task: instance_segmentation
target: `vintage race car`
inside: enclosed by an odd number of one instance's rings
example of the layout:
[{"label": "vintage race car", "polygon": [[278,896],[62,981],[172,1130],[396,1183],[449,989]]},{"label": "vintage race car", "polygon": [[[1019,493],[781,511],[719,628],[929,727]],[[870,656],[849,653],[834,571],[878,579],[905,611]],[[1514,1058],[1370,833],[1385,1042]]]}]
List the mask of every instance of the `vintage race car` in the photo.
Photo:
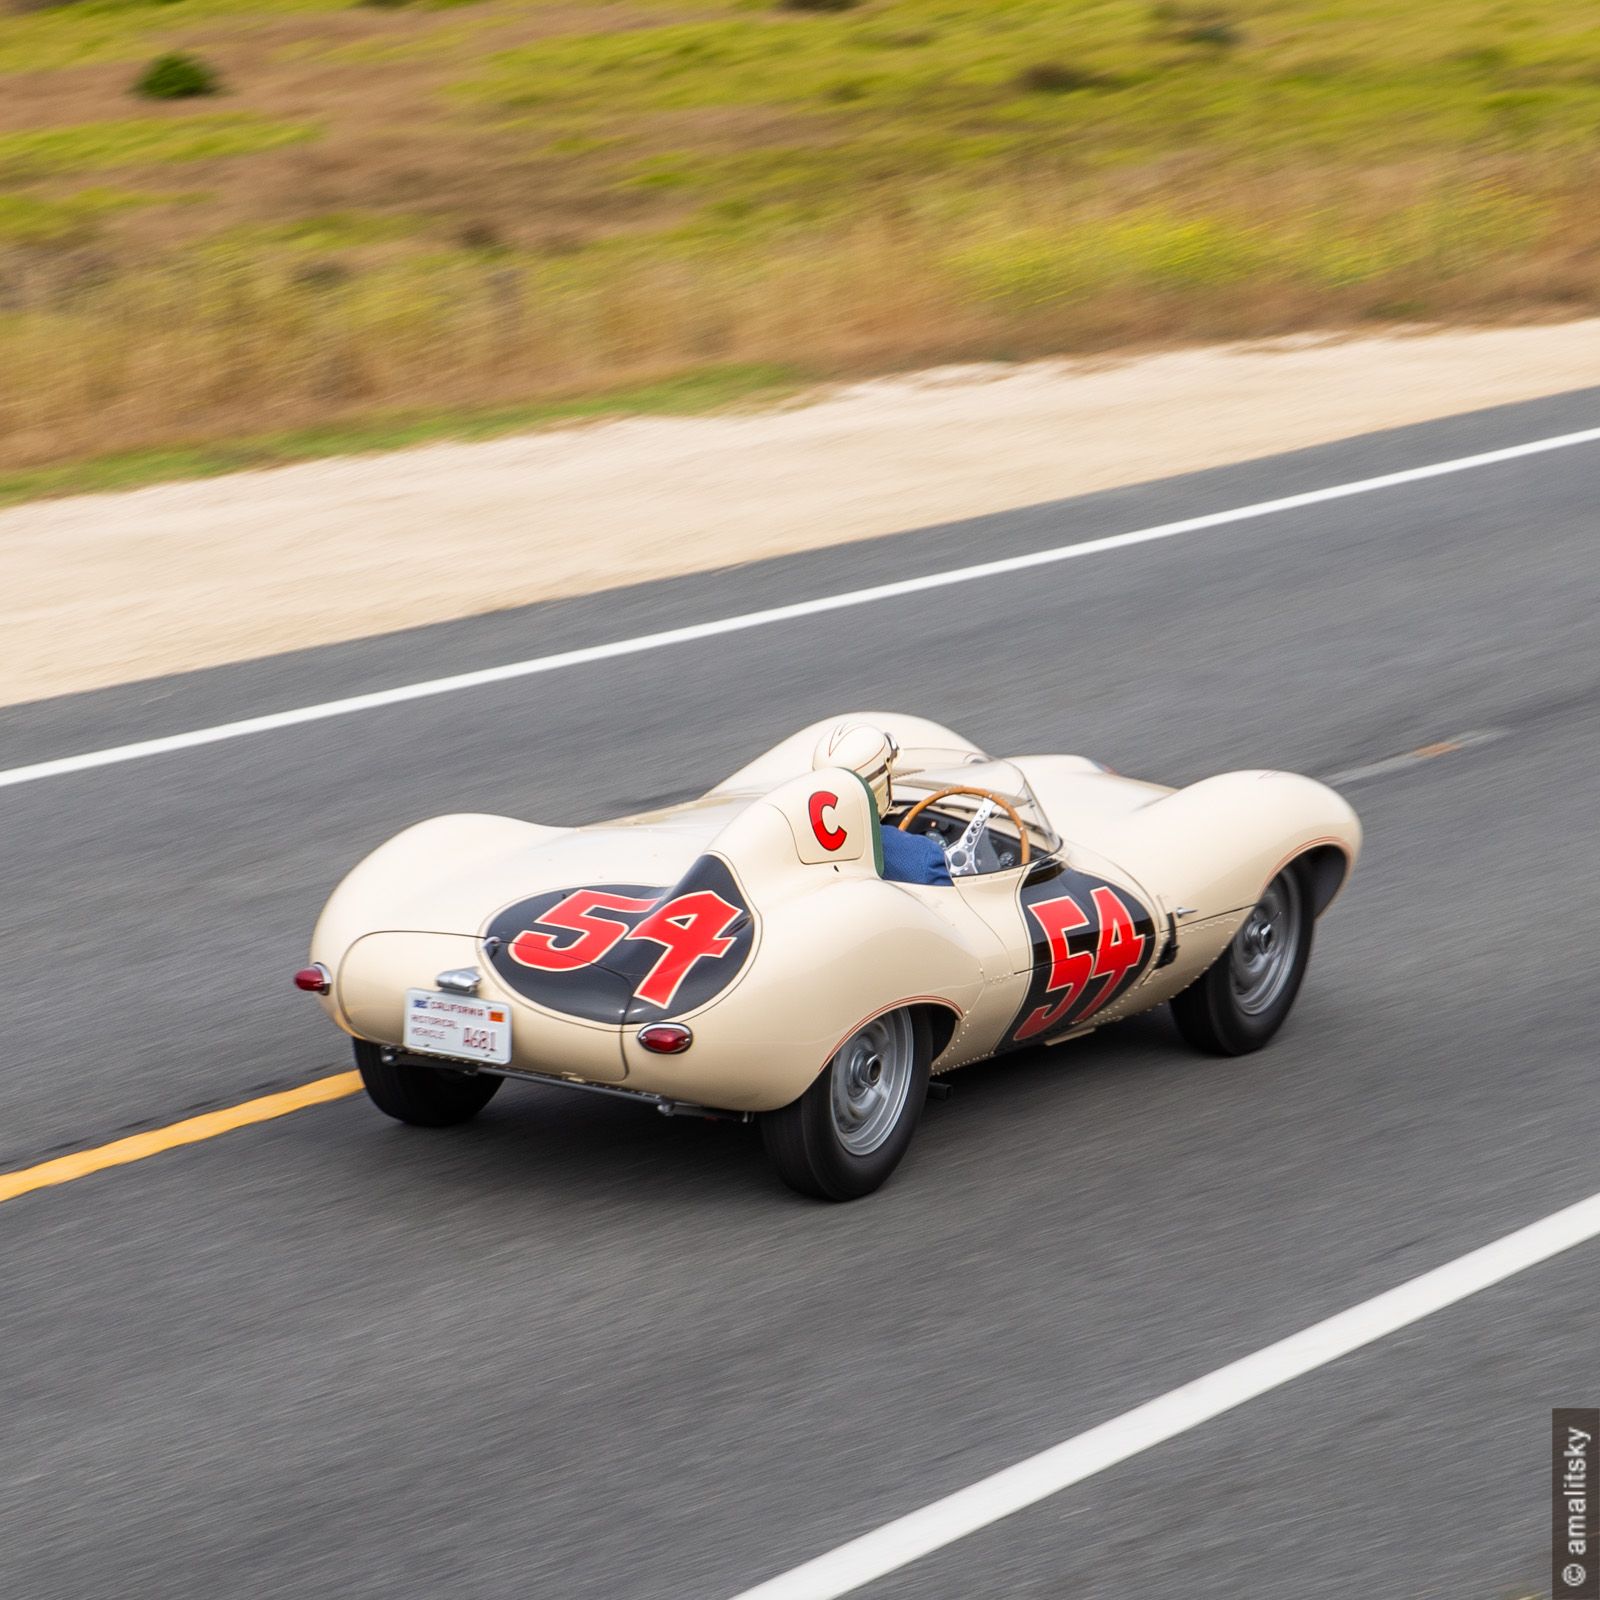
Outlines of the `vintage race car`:
[{"label": "vintage race car", "polygon": [[[845,720],[884,728],[900,746],[890,814],[881,818],[870,787],[848,767],[813,768],[813,748],[836,719],[799,731],[694,802],[575,829],[475,813],[440,817],[409,827],[356,865],[325,905],[297,981],[351,1037],[365,1088],[381,1110],[410,1123],[442,1127],[474,1116],[507,1077],[627,1096],[664,1112],[757,1119],[780,1174],[796,1190],[837,1201],[873,1191],[902,1159],[935,1076],[1009,1050],[1056,1044],[1166,1002],[1189,1043],[1224,1056],[1259,1049],[1285,1021],[1305,973],[1315,921],[1345,883],[1360,849],[1361,825],[1342,797],[1312,779],[1276,771],[1233,771],[1177,790],[1122,777],[1084,756],[1042,755],[996,760],[948,729],[915,716],[867,712]],[[882,829],[928,832],[946,844],[953,882],[917,886],[883,877]]]}]

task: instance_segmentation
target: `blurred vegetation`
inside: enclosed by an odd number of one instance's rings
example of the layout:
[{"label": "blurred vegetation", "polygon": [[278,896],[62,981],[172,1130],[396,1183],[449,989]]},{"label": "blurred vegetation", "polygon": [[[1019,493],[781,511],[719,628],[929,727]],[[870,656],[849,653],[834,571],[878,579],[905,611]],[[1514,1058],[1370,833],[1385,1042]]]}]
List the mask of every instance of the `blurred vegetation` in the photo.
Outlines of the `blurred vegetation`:
[{"label": "blurred vegetation", "polygon": [[[1600,305],[1600,7],[1588,0],[1251,0],[1195,5],[1126,0],[698,0],[414,0],[402,7],[331,0],[84,0],[0,19],[0,467],[39,468],[93,452],[189,449],[248,434],[333,441],[401,409],[435,429],[673,382],[702,369],[839,375],[947,359],[1013,358],[1182,339],[1245,337],[1316,327],[1574,314]],[[198,54],[227,81],[232,112],[158,111],[127,117],[129,66],[161,53]]]},{"label": "blurred vegetation", "polygon": [[220,81],[212,68],[198,57],[178,52],[169,52],[156,58],[135,80],[134,91],[142,97],[152,99],[180,99],[211,95],[220,91]]},{"label": "blurred vegetation", "polygon": [[106,169],[199,161],[252,154],[316,136],[311,125],[273,121],[244,113],[108,121],[16,132],[0,132],[0,179],[13,194],[15,184],[48,176],[74,176]]}]

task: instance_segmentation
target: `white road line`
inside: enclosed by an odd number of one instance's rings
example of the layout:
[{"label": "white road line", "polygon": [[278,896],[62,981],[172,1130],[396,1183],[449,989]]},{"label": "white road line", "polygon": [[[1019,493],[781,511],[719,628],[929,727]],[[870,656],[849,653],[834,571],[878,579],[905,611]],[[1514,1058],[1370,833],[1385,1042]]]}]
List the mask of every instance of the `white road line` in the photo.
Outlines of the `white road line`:
[{"label": "white road line", "polygon": [[1165,1394],[1141,1406],[913,1512],[736,1596],[734,1600],[833,1600],[968,1535],[1571,1248],[1600,1237],[1600,1194],[1596,1194],[1447,1264]]},{"label": "white road line", "polygon": [[0,771],[1,789],[408,702],[560,670],[995,577],[1375,492],[1600,440],[1600,428],[1593,428],[1120,534],[592,646],[407,685]]}]

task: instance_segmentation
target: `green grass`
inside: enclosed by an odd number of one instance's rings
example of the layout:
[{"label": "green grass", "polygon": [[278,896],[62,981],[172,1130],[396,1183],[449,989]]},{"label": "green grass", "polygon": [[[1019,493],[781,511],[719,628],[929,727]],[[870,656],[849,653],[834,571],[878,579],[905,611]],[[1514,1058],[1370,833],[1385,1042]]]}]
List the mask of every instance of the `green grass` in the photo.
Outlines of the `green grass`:
[{"label": "green grass", "polygon": [[68,494],[107,492],[175,480],[190,480],[328,456],[395,449],[444,440],[480,440],[547,427],[626,416],[703,414],[747,402],[773,402],[793,393],[800,384],[793,368],[752,366],[708,367],[659,382],[521,406],[447,412],[401,412],[373,416],[360,422],[258,435],[225,441],[114,453],[43,468],[0,473],[0,506]]},{"label": "green grass", "polygon": [[166,0],[77,0],[9,16],[0,15],[0,73],[45,71],[144,59],[175,32],[213,21],[250,23],[265,16],[311,14],[344,9],[350,0]]},{"label": "green grass", "polygon": [[317,212],[278,222],[244,224],[211,237],[210,249],[233,255],[281,251],[298,255],[331,255],[426,234],[427,219],[403,213],[367,213],[356,210]]},{"label": "green grass", "polygon": [[37,247],[79,243],[94,236],[106,219],[137,208],[171,203],[173,196],[90,186],[58,200],[23,194],[0,194],[0,243],[14,243]]},{"label": "green grass", "polygon": [[[1258,160],[1279,151],[1329,150],[1373,157],[1475,140],[1536,145],[1593,138],[1600,129],[1600,34],[1589,0],[1551,0],[1535,9],[1474,0],[1419,0],[1410,6],[1253,4],[1232,11],[1240,43],[1220,51],[1190,37],[1203,29],[1160,21],[1162,8],[1125,0],[1071,7],[1032,0],[937,5],[905,0],[838,14],[765,13],[637,31],[557,38],[498,55],[460,90],[467,100],[514,112],[626,122],[662,113],[760,107],[814,120],[818,137],[881,143],[886,132],[908,141],[983,130],[1001,136],[1005,154],[1054,143],[1068,159],[1141,158],[1153,150],[1208,148]],[[1029,74],[1054,68],[1082,86],[1065,93],[1031,90]],[[1538,34],[1524,43],[1471,47],[1472,38],[1516,38],[1519,10]]]},{"label": "green grass", "polygon": [[1437,284],[1481,271],[1539,236],[1549,220],[1535,203],[1503,190],[1466,188],[1382,213],[1359,227],[1315,209],[1279,215],[1269,223],[1241,211],[1195,212],[1156,207],[1128,211],[1108,219],[1073,219],[1053,227],[1003,227],[949,252],[945,260],[975,295],[989,303],[1019,310],[1124,289],[1185,293],[1235,288],[1249,283],[1298,284],[1329,292],[1361,286],[1408,272],[1423,271]]},{"label": "green grass", "polygon": [[[725,18],[618,33],[558,37],[497,55],[456,89],[461,103],[528,129],[554,127],[611,140],[611,181],[618,187],[695,208],[704,232],[753,238],[807,223],[912,209],[978,217],[993,192],[1035,187],[1043,203],[1103,210],[1126,176],[1148,188],[1148,170],[1168,166],[1166,210],[1213,209],[1218,190],[1287,173],[1330,176],[1498,159],[1590,160],[1600,139],[1600,12],[1586,0],[1420,0],[1405,9],[1352,0],[1315,4],[1254,1],[1219,10],[1112,0],[1070,7],[1033,0],[941,4],[902,0],[840,13],[801,14],[744,6]],[[767,122],[777,137],[683,141],[682,132],[723,116]],[[1231,261],[1280,259],[1240,239],[1225,248]],[[1471,174],[1455,171],[1435,186],[1440,194],[1471,190]],[[1418,206],[1415,181],[1398,199],[1399,213]],[[1220,261],[1206,281],[1239,275]]]},{"label": "green grass", "polygon": [[140,165],[173,163],[244,156],[315,138],[319,130],[315,124],[280,121],[242,112],[173,117],[150,117],[0,134],[0,181],[18,182]]},{"label": "green grass", "polygon": [[[482,0],[463,10],[421,0],[397,10],[330,0],[84,0],[0,20],[0,131],[9,73],[56,74],[75,123],[56,127],[36,108],[0,139],[0,466],[28,470],[91,454],[135,462],[175,441],[194,461],[225,458],[230,437],[318,440],[329,450],[408,415],[538,417],[569,394],[636,394],[666,373],[778,368],[824,379],[949,360],[1006,358],[1400,321],[1575,315],[1600,309],[1600,5],[1593,0],[870,0],[845,11],[799,11],[765,0]],[[130,116],[132,72],[76,70],[178,50],[220,63],[228,113]],[[223,156],[201,195],[163,197],[173,165]],[[109,171],[118,187],[85,189],[86,175]]]}]

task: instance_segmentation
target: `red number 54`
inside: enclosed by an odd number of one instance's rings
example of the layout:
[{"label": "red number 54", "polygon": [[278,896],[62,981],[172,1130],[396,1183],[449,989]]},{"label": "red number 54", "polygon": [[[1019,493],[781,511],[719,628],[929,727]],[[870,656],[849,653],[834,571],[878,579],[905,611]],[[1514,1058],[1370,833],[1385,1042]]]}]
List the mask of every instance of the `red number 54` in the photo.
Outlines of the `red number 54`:
[{"label": "red number 54", "polygon": [[1137,933],[1125,904],[1112,888],[1100,886],[1090,892],[1099,923],[1096,950],[1071,953],[1068,942],[1070,934],[1090,927],[1091,919],[1071,894],[1028,906],[1047,939],[1052,963],[1045,994],[1060,997],[1035,1009],[1018,1027],[1014,1036],[1019,1041],[1047,1032],[1059,1024],[1083,996],[1091,980],[1105,979],[1092,1001],[1071,1019],[1075,1023],[1087,1019],[1121,989],[1129,972],[1138,965],[1144,953],[1145,937]]},{"label": "red number 54", "polygon": [[[600,962],[622,939],[650,941],[662,946],[662,953],[635,989],[635,997],[661,1009],[671,1005],[686,978],[700,960],[724,956],[736,941],[727,933],[741,910],[710,890],[693,891],[666,903],[591,889],[577,890],[540,915],[537,926],[521,932],[508,947],[510,956],[525,967],[554,972],[571,971]],[[577,936],[560,944],[548,929],[565,931]],[[627,918],[649,912],[632,927]]]}]

